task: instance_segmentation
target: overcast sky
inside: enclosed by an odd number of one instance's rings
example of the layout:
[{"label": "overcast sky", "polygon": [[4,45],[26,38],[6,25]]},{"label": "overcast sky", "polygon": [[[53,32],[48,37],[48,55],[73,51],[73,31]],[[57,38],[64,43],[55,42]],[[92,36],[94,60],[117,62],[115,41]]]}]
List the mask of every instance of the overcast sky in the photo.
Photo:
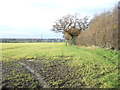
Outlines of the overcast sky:
[{"label": "overcast sky", "polygon": [[60,18],[65,15],[70,14],[78,13],[82,16],[87,16],[92,17],[95,13],[99,13],[107,9],[110,9],[115,6],[115,4],[120,0],[0,0],[0,37],[5,38],[62,38],[62,34],[52,32],[51,30],[52,26],[56,20]]}]

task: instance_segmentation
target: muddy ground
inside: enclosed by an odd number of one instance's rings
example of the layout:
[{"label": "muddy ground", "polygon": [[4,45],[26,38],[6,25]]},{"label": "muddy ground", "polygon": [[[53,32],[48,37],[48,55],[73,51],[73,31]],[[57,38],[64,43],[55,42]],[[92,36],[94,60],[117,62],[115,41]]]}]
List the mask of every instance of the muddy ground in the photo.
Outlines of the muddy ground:
[{"label": "muddy ground", "polygon": [[[2,88],[28,88],[33,88],[36,90],[36,89],[47,88],[87,88],[97,88],[102,87],[103,83],[104,84],[100,79],[104,77],[110,73],[114,71],[112,70],[111,72],[111,68],[108,72],[102,73],[100,73],[102,69],[101,68],[99,65],[95,65],[95,64],[89,67],[89,65],[85,65],[83,64],[79,66],[75,67],[75,66],[72,67],[68,65],[71,63],[72,63],[73,59],[72,57],[59,57],[53,58],[49,57],[49,58],[42,57],[40,58],[32,58],[26,59],[22,58],[18,60],[14,60],[6,61],[2,62]],[[84,68],[87,67],[89,68]]]},{"label": "muddy ground", "polygon": [[49,62],[46,62],[48,61],[43,59],[45,58],[38,59],[24,60],[20,60],[23,62],[28,66],[35,70],[38,73],[42,75],[42,77],[44,80],[49,86],[49,87],[54,88],[78,88],[85,87],[86,85],[85,83],[81,82],[82,76],[81,76],[78,74],[77,74],[76,70],[77,72],[78,68],[72,67],[72,68],[65,64],[71,62],[71,58],[69,61],[68,59],[62,60],[66,57],[62,58],[60,60],[56,59],[57,60],[53,59],[55,60],[49,60]]},{"label": "muddy ground", "polygon": [[2,86],[3,90],[5,88],[35,88],[37,89],[42,88],[42,87],[41,82],[40,84],[38,80],[37,80],[35,75],[31,73],[31,72],[22,65],[21,66],[18,62],[14,61],[9,61],[5,62],[2,62]]},{"label": "muddy ground", "polygon": [[[80,80],[81,77],[74,74],[75,67],[74,69],[73,69],[64,64],[69,61],[70,63],[70,60],[49,60],[49,62],[45,62],[47,61],[43,58],[38,58],[40,59],[24,59],[17,61],[19,60],[6,61],[2,62],[2,88],[33,88],[37,89],[44,88],[63,88],[80,87],[85,85],[79,81],[78,82],[78,78]],[[47,87],[44,87],[46,83]]]}]

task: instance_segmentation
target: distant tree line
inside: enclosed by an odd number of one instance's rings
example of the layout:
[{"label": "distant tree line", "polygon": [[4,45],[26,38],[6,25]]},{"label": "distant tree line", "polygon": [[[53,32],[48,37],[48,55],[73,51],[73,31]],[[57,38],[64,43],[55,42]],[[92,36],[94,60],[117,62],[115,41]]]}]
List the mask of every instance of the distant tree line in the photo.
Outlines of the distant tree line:
[{"label": "distant tree line", "polygon": [[39,42],[65,42],[65,40],[63,39],[1,39],[1,41],[0,39],[1,43],[26,43]]}]

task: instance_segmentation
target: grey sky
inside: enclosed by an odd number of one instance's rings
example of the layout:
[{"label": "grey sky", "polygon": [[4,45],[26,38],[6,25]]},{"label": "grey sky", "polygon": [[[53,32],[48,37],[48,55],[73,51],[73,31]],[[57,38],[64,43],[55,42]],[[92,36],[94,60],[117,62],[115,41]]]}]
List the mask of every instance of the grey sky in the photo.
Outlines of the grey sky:
[{"label": "grey sky", "polygon": [[56,20],[65,15],[70,14],[78,13],[82,16],[80,17],[87,16],[92,17],[95,13],[99,13],[107,9],[111,9],[119,0],[1,0],[0,3],[0,34],[2,38],[42,38],[62,38],[62,34],[58,33],[55,33],[51,31],[52,26]]}]

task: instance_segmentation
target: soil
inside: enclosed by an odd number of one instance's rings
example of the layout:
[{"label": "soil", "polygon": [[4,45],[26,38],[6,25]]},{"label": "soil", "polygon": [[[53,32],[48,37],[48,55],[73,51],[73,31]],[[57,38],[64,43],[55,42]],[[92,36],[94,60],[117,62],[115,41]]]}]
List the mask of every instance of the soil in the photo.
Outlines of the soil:
[{"label": "soil", "polygon": [[[77,80],[80,79],[81,79],[81,77],[74,74],[75,70],[75,68],[73,69],[69,67],[66,65],[64,64],[68,61],[66,60],[56,60],[49,62],[49,64],[47,63],[43,60],[37,59],[37,60],[35,59],[33,60],[23,60],[24,63],[28,66],[32,68],[35,72],[40,74],[45,82],[47,82],[48,85],[52,88],[69,88],[78,87],[82,85],[85,86],[79,81]],[[70,63],[70,60],[69,61]]]},{"label": "soil", "polygon": [[18,62],[14,61],[8,61],[6,62],[2,62],[2,87],[3,89],[10,88],[34,88],[39,89],[43,87],[41,83],[36,79],[35,75],[34,75],[27,69],[22,65],[21,66]]}]

